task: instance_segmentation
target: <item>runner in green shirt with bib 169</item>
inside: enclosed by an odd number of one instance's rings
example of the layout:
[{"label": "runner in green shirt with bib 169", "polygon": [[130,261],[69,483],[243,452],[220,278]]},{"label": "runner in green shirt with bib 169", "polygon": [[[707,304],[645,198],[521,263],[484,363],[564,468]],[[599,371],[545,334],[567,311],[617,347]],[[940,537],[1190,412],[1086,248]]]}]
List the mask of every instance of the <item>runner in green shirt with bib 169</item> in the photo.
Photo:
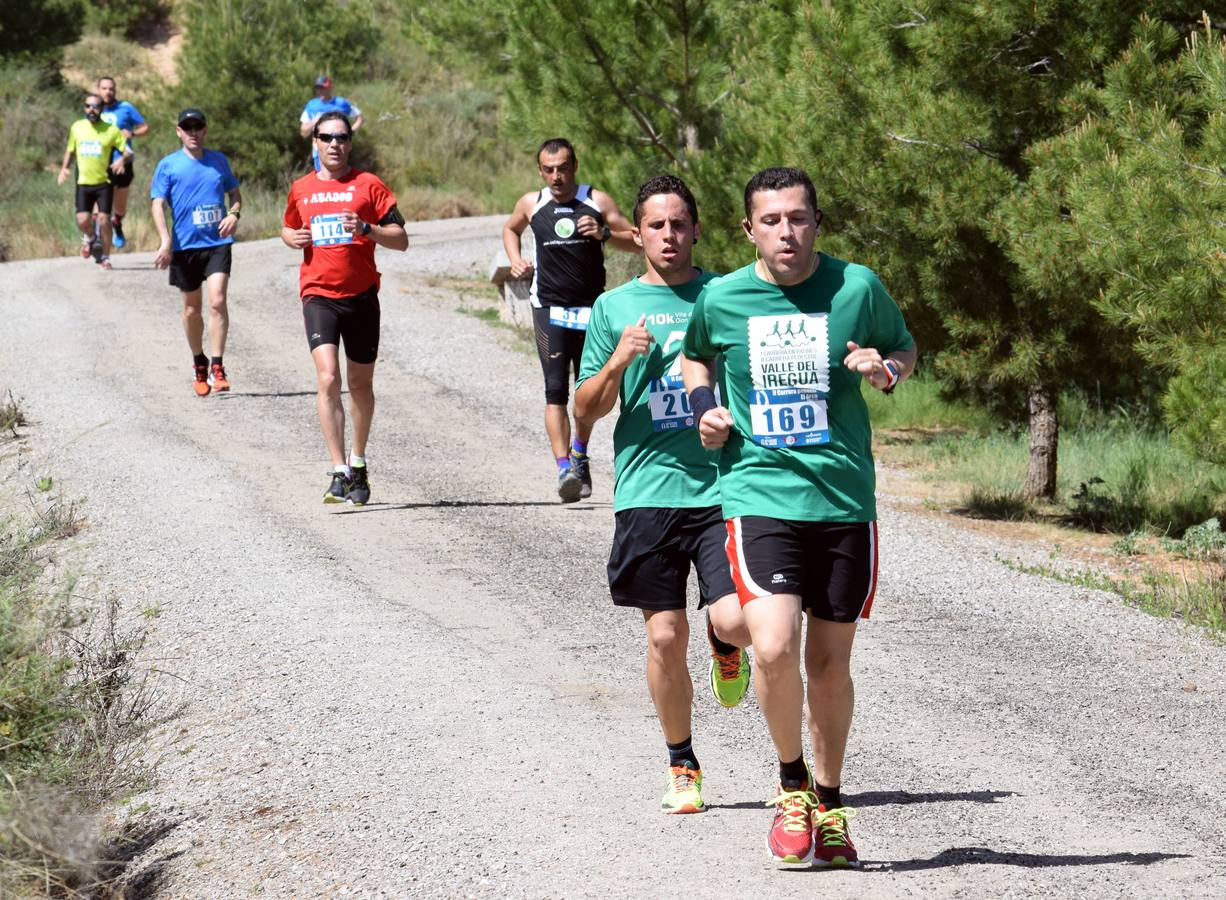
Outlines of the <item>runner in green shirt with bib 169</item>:
[{"label": "runner in green shirt with bib 169", "polygon": [[634,241],[643,248],[647,273],[597,297],[590,318],[575,396],[575,417],[590,425],[621,403],[615,431],[614,544],[607,568],[614,604],[643,610],[647,633],[647,681],[669,753],[667,787],[661,805],[668,814],[705,812],[701,770],[692,744],[691,715],[693,688],[687,662],[689,628],[686,610],[687,584],[692,565],[697,570],[700,606],[708,609],[707,635],[711,647],[710,684],[718,702],[727,707],[738,705],[751,679],[747,647],[749,638],[724,552],[724,529],[715,461],[698,439],[681,374],[679,353],[695,302],[716,276],[692,266],[692,249],[699,232],[696,202],[686,184],[674,176],[657,176],[641,186],[634,209]]}]

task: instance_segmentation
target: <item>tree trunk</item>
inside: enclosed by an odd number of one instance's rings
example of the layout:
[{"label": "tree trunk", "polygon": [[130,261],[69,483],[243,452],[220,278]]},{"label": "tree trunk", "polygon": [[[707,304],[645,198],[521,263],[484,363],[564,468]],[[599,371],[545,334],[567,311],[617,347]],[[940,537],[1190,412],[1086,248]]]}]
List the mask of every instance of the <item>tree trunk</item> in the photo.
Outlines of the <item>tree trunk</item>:
[{"label": "tree trunk", "polygon": [[1029,391],[1029,422],[1030,450],[1028,470],[1022,493],[1026,499],[1054,499],[1056,491],[1058,433],[1057,399],[1055,390],[1048,385],[1033,385]]}]

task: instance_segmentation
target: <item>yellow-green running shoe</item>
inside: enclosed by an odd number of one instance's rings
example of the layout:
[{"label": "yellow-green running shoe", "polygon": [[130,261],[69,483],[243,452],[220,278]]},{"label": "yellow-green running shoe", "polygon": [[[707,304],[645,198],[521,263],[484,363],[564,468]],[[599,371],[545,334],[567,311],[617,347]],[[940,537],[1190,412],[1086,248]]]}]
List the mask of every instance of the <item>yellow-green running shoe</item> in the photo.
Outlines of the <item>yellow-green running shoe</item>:
[{"label": "yellow-green running shoe", "polygon": [[664,812],[671,814],[688,814],[705,812],[706,808],[701,793],[702,776],[700,771],[683,765],[669,766],[668,775],[668,788],[661,801],[661,807]]},{"label": "yellow-green running shoe", "polygon": [[749,655],[745,650],[737,649],[731,654],[722,654],[716,649],[713,629],[708,618],[707,632],[712,658],[709,672],[711,688],[716,699],[723,707],[730,708],[737,706],[743,699],[747,692],[751,676],[751,667]]}]

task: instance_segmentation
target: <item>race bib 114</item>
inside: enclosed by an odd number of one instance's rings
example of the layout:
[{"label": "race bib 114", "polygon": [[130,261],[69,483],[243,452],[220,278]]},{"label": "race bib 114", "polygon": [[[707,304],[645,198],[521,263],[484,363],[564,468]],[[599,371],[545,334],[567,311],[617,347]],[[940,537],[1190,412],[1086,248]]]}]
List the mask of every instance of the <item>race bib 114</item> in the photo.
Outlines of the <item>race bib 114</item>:
[{"label": "race bib 114", "polygon": [[310,227],[313,246],[327,246],[351,243],[354,236],[344,227],[340,213],[314,215],[310,217]]}]

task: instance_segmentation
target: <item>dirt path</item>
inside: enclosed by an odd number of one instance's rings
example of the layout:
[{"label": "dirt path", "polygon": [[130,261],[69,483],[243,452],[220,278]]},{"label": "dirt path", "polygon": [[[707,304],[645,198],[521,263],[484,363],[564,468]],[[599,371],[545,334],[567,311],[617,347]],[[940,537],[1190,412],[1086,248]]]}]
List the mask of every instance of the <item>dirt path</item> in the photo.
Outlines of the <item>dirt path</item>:
[{"label": "dirt path", "polygon": [[[89,582],[125,597],[131,615],[151,615],[160,665],[178,675],[186,707],[152,793],[133,801],[178,824],[144,861],[165,857],[164,896],[678,896],[727,889],[754,897],[832,890],[849,895],[1222,895],[1226,885],[1226,648],[1099,594],[1012,572],[996,558],[1029,552],[885,506],[880,595],[855,657],[860,700],[846,779],[865,871],[803,874],[771,870],[764,849],[772,775],[769,742],[755,703],[727,712],[698,691],[694,742],[705,769],[708,815],[672,818],[658,814],[663,748],[642,681],[642,622],[610,606],[602,570],[611,534],[609,425],[598,427],[595,501],[563,508],[551,499],[552,468],[540,419],[539,368],[508,333],[467,314],[438,275],[481,275],[497,241],[498,219],[413,224],[413,250],[398,258],[385,253],[384,321],[371,466],[375,502],[362,510],[320,505],[327,467],[315,421],[312,371],[298,311],[295,255],[274,241],[236,247],[228,366],[236,392],[200,401],[191,394],[177,298],[146,254],[121,255],[110,277],[75,258],[0,265],[0,304],[7,327],[0,349],[0,383],[22,397],[47,452],[35,464],[86,501],[90,524],[81,556]],[[695,637],[691,662],[702,686],[704,643]]]}]

